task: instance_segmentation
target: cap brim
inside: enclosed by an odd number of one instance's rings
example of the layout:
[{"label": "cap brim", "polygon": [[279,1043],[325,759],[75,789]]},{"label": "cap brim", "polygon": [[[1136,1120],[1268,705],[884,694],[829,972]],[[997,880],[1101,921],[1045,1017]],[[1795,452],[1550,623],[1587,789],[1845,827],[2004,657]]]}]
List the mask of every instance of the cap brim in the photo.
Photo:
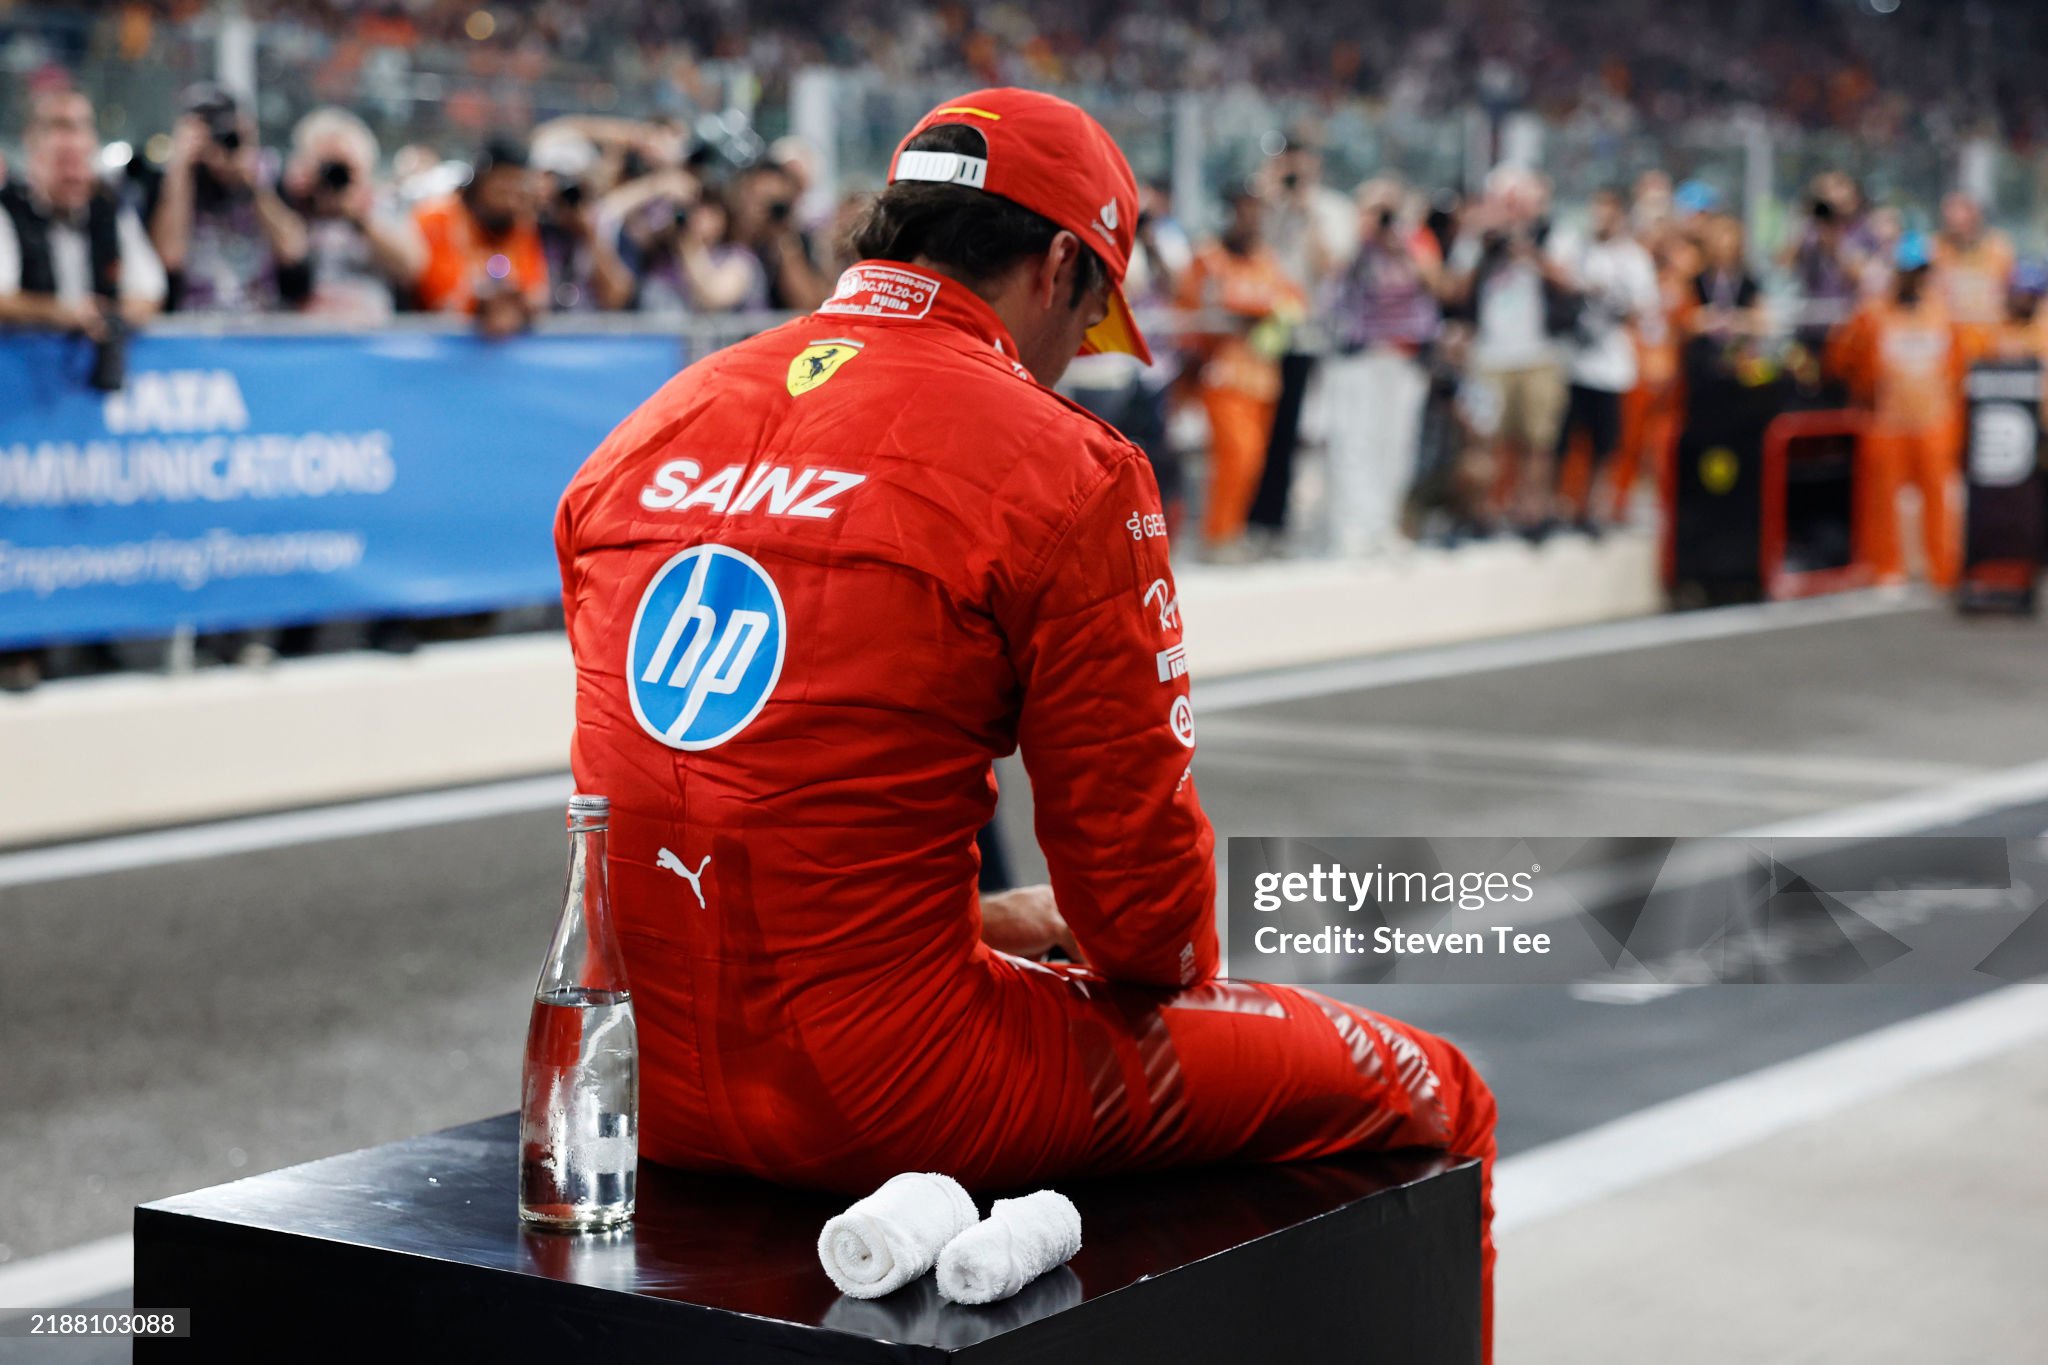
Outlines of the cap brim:
[{"label": "cap brim", "polygon": [[1145,340],[1137,327],[1120,285],[1111,285],[1107,312],[1103,320],[1086,333],[1081,354],[1123,353],[1133,355],[1149,366],[1152,362],[1152,356]]}]

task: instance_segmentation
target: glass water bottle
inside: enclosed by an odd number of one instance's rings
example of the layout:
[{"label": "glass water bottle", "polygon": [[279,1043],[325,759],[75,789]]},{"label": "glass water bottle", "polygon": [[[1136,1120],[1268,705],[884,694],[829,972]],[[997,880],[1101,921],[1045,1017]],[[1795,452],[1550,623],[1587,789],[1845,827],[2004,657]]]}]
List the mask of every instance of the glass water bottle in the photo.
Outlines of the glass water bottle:
[{"label": "glass water bottle", "polygon": [[568,805],[570,856],[564,905],[551,950],[537,982],[525,1052],[521,1125],[520,1217],[529,1224],[572,1231],[612,1228],[633,1218],[636,1191],[638,1094],[637,1035],[631,1000],[608,897],[606,845],[609,806],[606,797],[577,794]]}]

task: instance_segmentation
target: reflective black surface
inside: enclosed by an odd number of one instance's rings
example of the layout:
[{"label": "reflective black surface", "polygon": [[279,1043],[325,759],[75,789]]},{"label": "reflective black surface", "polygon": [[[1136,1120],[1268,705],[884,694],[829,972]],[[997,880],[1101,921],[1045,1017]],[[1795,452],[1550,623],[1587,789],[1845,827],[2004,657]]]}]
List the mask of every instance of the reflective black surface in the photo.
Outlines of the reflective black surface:
[{"label": "reflective black surface", "polygon": [[[1007,1302],[976,1309],[940,1301],[930,1276],[885,1299],[863,1302],[840,1297],[816,1261],[816,1239],[823,1222],[846,1205],[847,1198],[642,1164],[635,1223],[611,1234],[571,1235],[527,1230],[516,1217],[516,1115],[505,1114],[445,1131],[292,1167],[142,1206],[137,1222],[139,1295],[153,1244],[184,1242],[258,1229],[383,1253],[398,1266],[490,1272],[498,1293],[541,1295],[566,1285],[611,1292],[603,1298],[637,1314],[680,1305],[940,1352],[940,1358],[1112,1296],[1134,1310],[1150,1291],[1121,1296],[1130,1287],[1346,1210],[1373,1215],[1360,1226],[1433,1221],[1417,1199],[1432,1187],[1455,1184],[1451,1206],[1476,1202],[1476,1181],[1449,1159],[1423,1154],[1227,1168],[1060,1183],[1083,1214],[1084,1248],[1071,1263]],[[183,1283],[162,1292],[201,1292],[189,1269]],[[515,1275],[553,1282],[517,1292]],[[1444,1274],[1455,1283],[1465,1272],[1453,1264]],[[994,1190],[974,1192],[985,1210]],[[379,1265],[380,1286],[396,1272]]]}]

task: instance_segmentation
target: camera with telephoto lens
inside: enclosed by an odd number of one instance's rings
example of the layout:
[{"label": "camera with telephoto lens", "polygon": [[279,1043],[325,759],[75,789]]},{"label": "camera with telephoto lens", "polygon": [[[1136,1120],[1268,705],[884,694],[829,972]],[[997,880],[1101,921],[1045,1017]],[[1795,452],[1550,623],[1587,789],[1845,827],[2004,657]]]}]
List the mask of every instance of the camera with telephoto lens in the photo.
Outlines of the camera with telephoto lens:
[{"label": "camera with telephoto lens", "polygon": [[354,178],[353,168],[346,162],[335,160],[327,160],[320,163],[318,170],[318,183],[329,192],[340,193],[350,188]]},{"label": "camera with telephoto lens", "polygon": [[129,328],[126,320],[118,308],[109,303],[102,307],[103,335],[95,344],[93,368],[89,380],[91,388],[101,392],[116,392],[125,387],[127,353],[129,338]]},{"label": "camera with telephoto lens", "polygon": [[218,86],[203,82],[187,90],[183,101],[186,113],[200,120],[212,141],[226,151],[235,152],[241,148],[242,134],[239,108],[233,96]]},{"label": "camera with telephoto lens", "polygon": [[672,226],[665,226],[664,235],[670,243],[679,245],[688,238],[692,223],[708,210],[718,207],[716,201],[698,198],[685,201],[677,201],[672,206]]}]

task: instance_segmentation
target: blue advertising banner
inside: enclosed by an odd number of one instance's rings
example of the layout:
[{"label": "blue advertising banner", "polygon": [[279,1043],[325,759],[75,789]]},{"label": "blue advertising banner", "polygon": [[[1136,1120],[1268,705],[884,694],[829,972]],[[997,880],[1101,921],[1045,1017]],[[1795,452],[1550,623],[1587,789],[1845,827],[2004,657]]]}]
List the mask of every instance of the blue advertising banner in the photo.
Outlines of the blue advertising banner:
[{"label": "blue advertising banner", "polygon": [[126,388],[106,395],[85,385],[92,352],[83,342],[55,336],[0,335],[0,646],[166,634],[182,624],[207,631],[351,617],[447,614],[552,600],[559,590],[552,543],[552,514],[567,480],[608,431],[678,369],[679,342],[664,335],[531,336],[494,344],[472,336],[402,331],[374,335],[138,336],[131,345]]}]

